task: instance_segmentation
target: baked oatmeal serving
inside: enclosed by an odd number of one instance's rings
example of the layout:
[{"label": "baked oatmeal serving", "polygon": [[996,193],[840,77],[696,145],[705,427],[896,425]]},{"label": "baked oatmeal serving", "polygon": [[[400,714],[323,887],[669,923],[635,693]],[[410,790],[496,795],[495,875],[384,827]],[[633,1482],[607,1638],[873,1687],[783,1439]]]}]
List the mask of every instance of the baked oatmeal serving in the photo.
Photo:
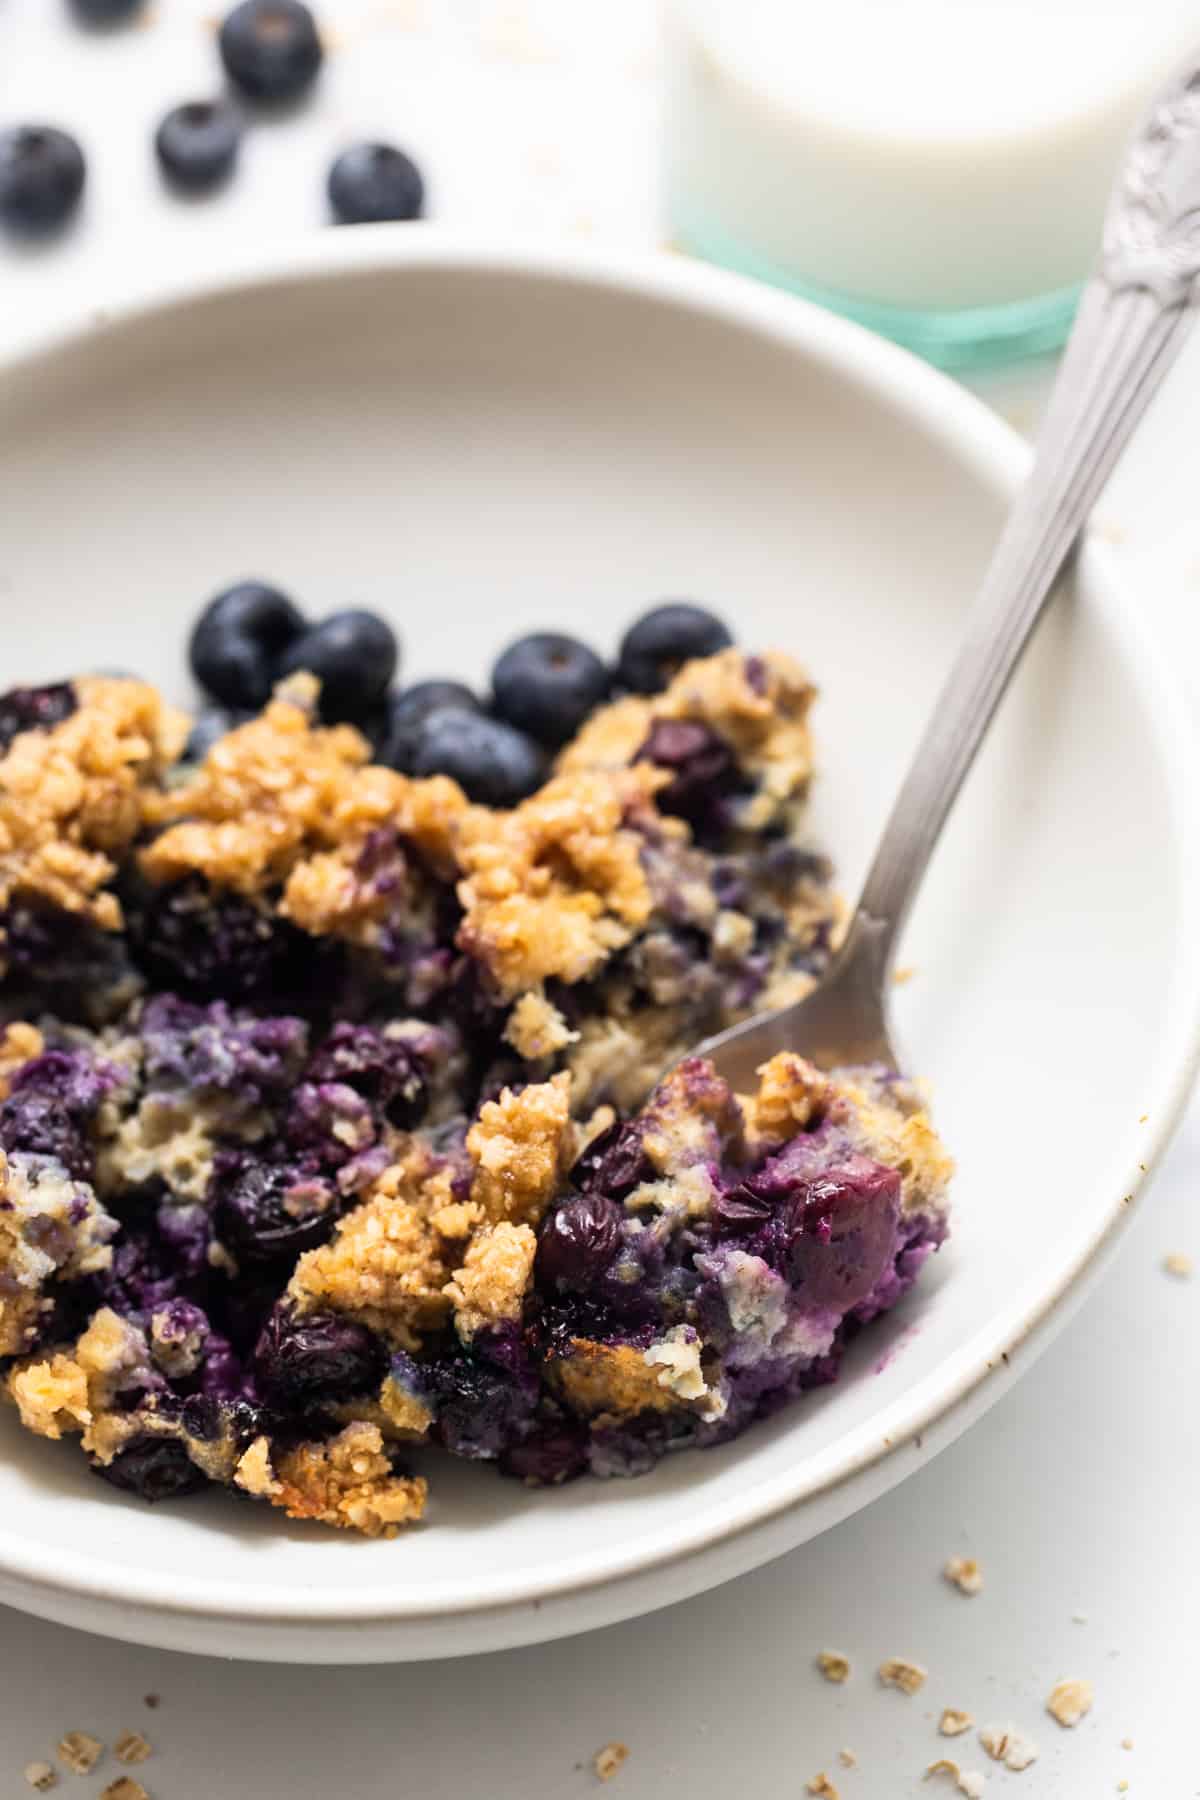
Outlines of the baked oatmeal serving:
[{"label": "baked oatmeal serving", "polygon": [[439,1452],[484,1461],[531,1485],[646,1472],[668,1451],[722,1444],[810,1388],[834,1380],[845,1343],[904,1294],[945,1234],[949,1163],[914,1087],[878,1069],[821,1072],[795,1055],[776,1055],[740,1095],[687,1050],[717,1029],[807,992],[836,945],[841,913],[826,860],[805,838],[813,687],[787,655],[745,655],[712,616],[682,604],[656,609],[628,634],[615,672],[570,638],[543,632],[500,658],[487,707],[457,681],[391,689],[396,645],[381,620],[350,613],[311,626],[273,589],[245,583],[210,606],[192,638],[192,668],[219,705],[193,723],[136,678],[92,676],[0,696],[0,1379],[24,1426],[48,1438],[74,1438],[97,1476],[152,1501],[220,1484],[290,1515],[377,1536],[421,1518]]}]

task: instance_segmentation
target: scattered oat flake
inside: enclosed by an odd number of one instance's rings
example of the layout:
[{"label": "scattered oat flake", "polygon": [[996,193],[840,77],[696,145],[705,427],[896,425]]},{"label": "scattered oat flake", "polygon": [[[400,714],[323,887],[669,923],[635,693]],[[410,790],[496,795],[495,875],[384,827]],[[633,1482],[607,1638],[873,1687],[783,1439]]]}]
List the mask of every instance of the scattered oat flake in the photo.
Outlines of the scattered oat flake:
[{"label": "scattered oat flake", "polygon": [[1117,1791],[1122,1793],[1127,1792],[1129,1788],[1129,1784],[1128,1780],[1123,1778],[1117,1782]]},{"label": "scattered oat flake", "polygon": [[39,1791],[48,1791],[58,1783],[57,1773],[50,1764],[44,1761],[34,1761],[25,1766],[23,1773],[25,1781],[33,1788]]},{"label": "scattered oat flake", "polygon": [[973,1717],[967,1712],[952,1708],[944,1708],[939,1723],[939,1732],[945,1736],[958,1736],[970,1729],[974,1722]]},{"label": "scattered oat flake", "polygon": [[949,1558],[942,1568],[943,1578],[965,1595],[974,1596],[983,1590],[983,1576],[979,1564],[975,1559],[956,1555]]},{"label": "scattered oat flake", "polygon": [[892,983],[897,986],[904,986],[912,980],[916,972],[915,967],[910,965],[905,965],[896,968],[892,973]]},{"label": "scattered oat flake", "polygon": [[1019,1772],[1027,1768],[1036,1760],[1038,1753],[1036,1745],[1013,1725],[981,1727],[979,1733],[979,1741],[989,1756],[1011,1770]]},{"label": "scattered oat flake", "polygon": [[101,1792],[98,1800],[151,1800],[146,1790],[137,1780],[127,1776],[121,1776],[106,1786]]},{"label": "scattered oat flake", "polygon": [[1087,1714],[1093,1705],[1094,1693],[1091,1681],[1071,1679],[1059,1682],[1052,1690],[1046,1702],[1046,1709],[1063,1728],[1074,1728]]},{"label": "scattered oat flake", "polygon": [[1134,1744],[1132,1738],[1128,1737],[1124,1737],[1121,1741],[1121,1748],[1122,1748],[1128,1751],[1134,1749]]},{"label": "scattered oat flake", "polygon": [[826,1680],[838,1684],[845,1683],[849,1677],[851,1668],[848,1658],[839,1652],[824,1649],[816,1656],[816,1665]]},{"label": "scattered oat flake", "polygon": [[618,1741],[614,1741],[604,1746],[594,1757],[594,1770],[599,1779],[606,1782],[614,1778],[621,1768],[630,1754],[628,1746]]},{"label": "scattered oat flake", "polygon": [[139,1732],[128,1730],[120,1734],[114,1744],[114,1753],[118,1761],[126,1765],[134,1765],[142,1763],[148,1759],[152,1753],[152,1746]]},{"label": "scattered oat flake", "polygon": [[1170,1252],[1163,1258],[1163,1267],[1166,1272],[1177,1279],[1189,1279],[1193,1273],[1194,1265],[1191,1256],[1183,1252]]},{"label": "scattered oat flake", "polygon": [[878,1678],[882,1685],[896,1688],[911,1696],[916,1694],[925,1683],[928,1671],[921,1665],[903,1658],[891,1658],[879,1666]]},{"label": "scattered oat flake", "polygon": [[845,1768],[854,1768],[858,1766],[858,1759],[854,1751],[848,1748],[842,1748],[839,1752],[839,1763]]},{"label": "scattered oat flake", "polygon": [[924,1779],[943,1775],[954,1781],[956,1788],[970,1800],[981,1800],[984,1790],[984,1777],[977,1772],[961,1770],[957,1764],[949,1759],[943,1758],[931,1763],[925,1770]]},{"label": "scattered oat flake", "polygon": [[839,1790],[826,1773],[822,1771],[809,1780],[806,1785],[806,1792],[810,1795],[818,1797],[818,1800],[840,1800]]},{"label": "scattered oat flake", "polygon": [[60,1761],[73,1773],[83,1775],[89,1774],[103,1756],[104,1746],[101,1741],[84,1732],[74,1731],[66,1734],[57,1746],[57,1754]]}]

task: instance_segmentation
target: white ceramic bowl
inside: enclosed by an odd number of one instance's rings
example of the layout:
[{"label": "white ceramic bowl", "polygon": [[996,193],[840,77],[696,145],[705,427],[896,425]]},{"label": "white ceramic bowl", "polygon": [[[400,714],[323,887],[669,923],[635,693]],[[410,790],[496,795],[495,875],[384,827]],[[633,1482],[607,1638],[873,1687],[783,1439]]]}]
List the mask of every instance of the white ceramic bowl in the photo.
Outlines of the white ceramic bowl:
[{"label": "white ceramic bowl", "polygon": [[[411,229],[336,234],[156,301],[122,306],[15,359],[0,379],[1,629],[5,683],[96,666],[138,668],[184,696],[183,634],[198,602],[234,576],[273,575],[316,610],[357,602],[388,610],[404,632],[410,673],[482,676],[502,640],[529,626],[562,624],[609,648],[630,616],[661,595],[695,594],[730,616],[744,642],[797,651],[821,681],[818,826],[853,889],[1026,459],[1021,444],[977,402],[902,353],[804,305],[679,261],[613,265],[577,254],[496,254]],[[1098,551],[1044,627],[954,816],[903,947],[915,976],[896,996],[903,1043],[935,1089],[938,1119],[959,1160],[955,1237],[898,1313],[861,1339],[840,1382],[721,1451],[672,1458],[650,1478],[531,1494],[478,1466],[437,1466],[428,1525],[391,1544],[342,1539],[216,1495],[152,1511],[89,1478],[77,1453],[0,1425],[0,1598],[48,1617],[169,1648],[331,1663],[460,1653],[553,1637],[694,1594],[812,1536],[904,1478],[994,1400],[1091,1280],[1169,1134],[1193,1071],[1200,997],[1197,812],[1190,729]]]}]

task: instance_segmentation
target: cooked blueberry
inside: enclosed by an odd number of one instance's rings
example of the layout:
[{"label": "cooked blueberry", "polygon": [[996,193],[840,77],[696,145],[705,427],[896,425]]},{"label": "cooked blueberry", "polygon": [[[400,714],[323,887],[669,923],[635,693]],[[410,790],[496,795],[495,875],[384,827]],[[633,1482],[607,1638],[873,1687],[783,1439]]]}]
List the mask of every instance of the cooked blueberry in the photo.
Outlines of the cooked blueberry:
[{"label": "cooked blueberry", "polygon": [[593,1286],[612,1260],[620,1241],[621,1210],[613,1201],[599,1194],[583,1193],[569,1198],[545,1218],[540,1232],[537,1255],[538,1280],[584,1293]]},{"label": "cooked blueberry", "polygon": [[67,133],[51,126],[27,125],[0,132],[0,222],[16,233],[36,235],[62,228],[77,208],[85,186],[86,164],[78,142]]},{"label": "cooked blueberry", "polygon": [[145,1435],[133,1440],[106,1465],[92,1464],[94,1471],[111,1484],[150,1502],[166,1500],[197,1491],[208,1484],[207,1478],[191,1460],[182,1444],[175,1438]]},{"label": "cooked blueberry", "polygon": [[181,760],[186,763],[201,763],[216,744],[231,731],[255,716],[252,712],[213,705],[202,709],[195,717]]},{"label": "cooked blueberry", "polygon": [[403,773],[412,773],[412,763],[423,722],[433,711],[446,707],[472,712],[482,712],[482,706],[470,688],[456,681],[433,679],[414,684],[388,697],[385,716],[379,727],[377,757],[378,761]]},{"label": "cooked blueberry", "polygon": [[110,25],[128,20],[144,10],[146,0],[70,0],[71,8],[79,20],[88,25]]},{"label": "cooked blueberry", "polygon": [[241,1159],[231,1171],[220,1172],[216,1178],[216,1225],[219,1236],[237,1256],[253,1261],[292,1260],[303,1251],[327,1240],[337,1217],[337,1193],[326,1179],[285,1165]]},{"label": "cooked blueberry", "polygon": [[296,99],[312,85],[322,64],[323,52],[313,13],[299,0],[243,0],[225,17],[219,32],[219,51],[229,78],[242,93],[257,101],[278,102]]},{"label": "cooked blueberry", "polygon": [[14,738],[22,732],[34,729],[51,729],[72,715],[77,710],[77,699],[73,686],[67,682],[43,686],[15,688],[0,696],[0,755],[6,753]]},{"label": "cooked blueberry", "polygon": [[583,1473],[587,1463],[587,1433],[583,1427],[564,1424],[548,1428],[506,1450],[500,1458],[500,1471],[531,1486],[558,1485]]},{"label": "cooked blueberry", "polygon": [[644,1134],[640,1124],[616,1121],[589,1144],[574,1164],[571,1173],[572,1183],[584,1193],[596,1193],[619,1200],[623,1199],[641,1183],[652,1178],[653,1170],[644,1148]]},{"label": "cooked blueberry", "polygon": [[424,182],[417,165],[402,151],[387,143],[367,142],[354,145],[341,153],[334,162],[328,175],[327,192],[336,221],[342,224],[364,224],[393,221],[410,221],[421,217],[424,201]]},{"label": "cooked blueberry", "polygon": [[55,1158],[79,1179],[89,1179],[92,1171],[91,1123],[104,1098],[112,1091],[116,1077],[95,1065],[85,1053],[51,1049],[23,1064],[10,1078],[8,1095],[0,1106],[0,1147],[10,1154],[21,1152]]},{"label": "cooked blueberry", "polygon": [[305,1071],[305,1080],[317,1084],[344,1084],[366,1099],[389,1123],[399,1128],[410,1128],[423,1116],[427,1103],[427,1092],[421,1060],[408,1042],[368,1026],[340,1021],[310,1059]]},{"label": "cooked blueberry", "polygon": [[414,776],[442,774],[452,777],[474,802],[499,807],[511,807],[535,791],[546,777],[546,760],[537,743],[505,722],[453,707],[441,707],[429,714],[422,725],[411,765]]},{"label": "cooked blueberry", "polygon": [[425,1393],[432,1399],[438,1438],[452,1454],[471,1459],[493,1459],[521,1437],[536,1397],[537,1383],[515,1383],[511,1376],[466,1352],[422,1365],[421,1375]]},{"label": "cooked blueberry", "polygon": [[281,665],[284,675],[304,669],[321,681],[321,713],[326,722],[365,721],[382,698],[393,680],[399,658],[397,638],[389,625],[375,613],[356,609],[336,613],[306,630],[290,644]]},{"label": "cooked blueberry", "polygon": [[374,1335],[356,1322],[335,1314],[314,1312],[300,1317],[283,1304],[275,1309],[260,1337],[254,1353],[254,1374],[264,1402],[281,1409],[299,1410],[331,1401],[370,1394],[379,1387],[387,1362]]},{"label": "cooked blueberry", "polygon": [[842,1163],[804,1186],[789,1206],[788,1221],[790,1276],[809,1303],[846,1310],[870,1294],[894,1250],[901,1181],[898,1171],[859,1154],[849,1154]]},{"label": "cooked blueberry", "polygon": [[669,602],[650,610],[628,630],[621,643],[617,674],[620,682],[635,692],[649,694],[661,692],[686,661],[711,655],[733,644],[732,636],[722,621],[707,610],[687,602]]},{"label": "cooked blueberry", "polygon": [[135,961],[156,984],[207,1000],[220,998],[239,1002],[263,997],[282,984],[282,972],[297,949],[300,935],[286,921],[235,894],[211,892],[199,876],[159,890],[132,883],[122,890],[128,941]]},{"label": "cooked blueberry", "polygon": [[193,630],[189,650],[190,666],[197,682],[216,699],[229,707],[256,710],[268,700],[281,671],[282,658],[294,641],[305,631],[305,620],[296,605],[277,589],[258,581],[246,581],[221,593],[204,609]]},{"label": "cooked blueberry", "polygon": [[649,761],[672,772],[672,779],[655,797],[661,812],[683,818],[697,826],[717,816],[721,801],[735,791],[741,778],[731,746],[705,723],[684,719],[657,719],[636,755],[635,761]]},{"label": "cooked blueberry", "polygon": [[608,694],[612,679],[606,665],[588,646],[565,634],[541,631],[518,640],[499,657],[493,672],[493,705],[497,715],[550,747],[560,746],[573,736],[593,710]]},{"label": "cooked blueberry", "polygon": [[202,192],[212,189],[229,178],[236,163],[241,137],[241,122],[232,107],[222,101],[193,101],[177,106],[167,113],[158,127],[153,143],[162,172],[173,185],[190,192]]}]

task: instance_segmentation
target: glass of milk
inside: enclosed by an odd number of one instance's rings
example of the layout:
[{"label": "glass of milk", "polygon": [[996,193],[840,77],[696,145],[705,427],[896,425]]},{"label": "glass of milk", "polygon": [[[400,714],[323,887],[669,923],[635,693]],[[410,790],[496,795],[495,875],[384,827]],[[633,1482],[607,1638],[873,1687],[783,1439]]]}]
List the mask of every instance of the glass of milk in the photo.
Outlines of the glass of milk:
[{"label": "glass of milk", "polygon": [[1154,90],[1189,51],[1200,51],[1200,0],[666,0],[665,194],[671,238],[680,248],[813,298],[902,342],[937,363],[959,367],[1054,347],[1066,336],[1080,284],[1097,250],[1105,202],[1126,140]]}]

